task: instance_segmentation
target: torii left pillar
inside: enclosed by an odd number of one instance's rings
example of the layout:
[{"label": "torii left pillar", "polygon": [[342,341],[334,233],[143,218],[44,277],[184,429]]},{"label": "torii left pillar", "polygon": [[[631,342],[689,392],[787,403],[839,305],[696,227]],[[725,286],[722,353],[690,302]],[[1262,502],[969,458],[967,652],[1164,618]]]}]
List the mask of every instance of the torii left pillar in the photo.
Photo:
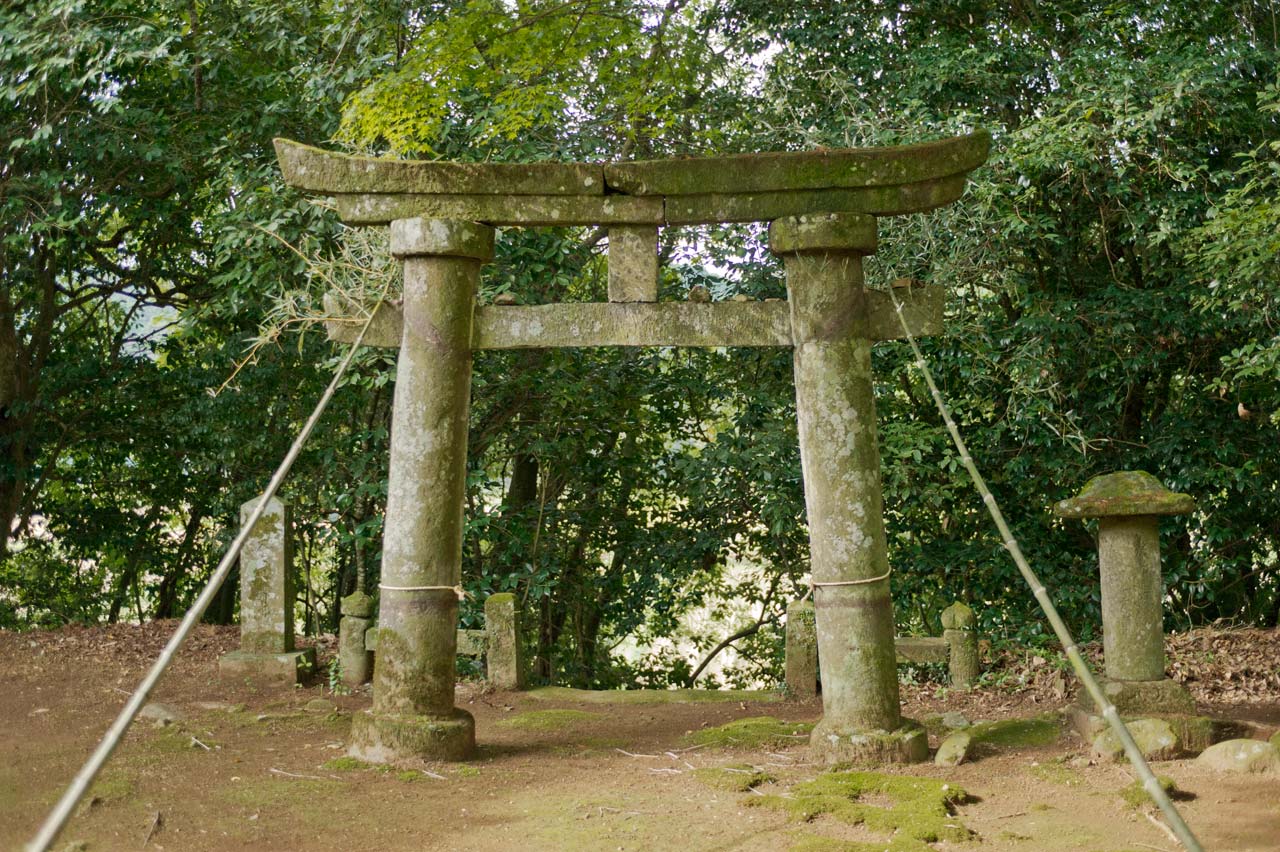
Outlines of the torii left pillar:
[{"label": "torii left pillar", "polygon": [[382,763],[415,759],[463,760],[476,748],[473,716],[454,706],[456,637],[458,599],[453,589],[460,581],[466,454],[472,360],[471,337],[475,296],[481,264],[493,258],[494,229],[469,222],[416,218],[391,222],[391,251],[404,265],[403,331],[397,367],[390,449],[390,468],[381,575],[381,593],[372,710],[354,716],[349,754],[366,761]]}]

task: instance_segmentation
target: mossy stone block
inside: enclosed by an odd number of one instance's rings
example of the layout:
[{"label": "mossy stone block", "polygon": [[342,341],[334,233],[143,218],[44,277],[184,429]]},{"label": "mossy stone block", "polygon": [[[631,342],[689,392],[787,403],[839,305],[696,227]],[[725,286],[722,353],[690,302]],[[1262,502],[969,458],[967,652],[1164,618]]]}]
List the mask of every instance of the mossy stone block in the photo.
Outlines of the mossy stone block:
[{"label": "mossy stone block", "polygon": [[393,764],[416,759],[451,761],[467,760],[475,751],[474,718],[464,710],[455,708],[452,714],[444,716],[377,714],[366,711],[355,714],[352,719],[351,740],[347,754],[357,759],[376,764]]},{"label": "mossy stone block", "polygon": [[1139,515],[1170,515],[1187,514],[1195,509],[1194,500],[1188,495],[1169,491],[1156,477],[1144,471],[1122,471],[1095,477],[1089,480],[1077,496],[1057,503],[1054,510],[1057,515],[1066,518],[1085,518]]}]

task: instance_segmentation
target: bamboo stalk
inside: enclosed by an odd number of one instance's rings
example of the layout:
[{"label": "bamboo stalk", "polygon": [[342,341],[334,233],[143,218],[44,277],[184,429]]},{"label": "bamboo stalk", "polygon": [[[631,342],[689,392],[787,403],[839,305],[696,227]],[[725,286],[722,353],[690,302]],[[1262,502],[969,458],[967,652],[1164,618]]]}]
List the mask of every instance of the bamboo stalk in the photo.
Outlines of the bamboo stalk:
[{"label": "bamboo stalk", "polygon": [[1141,779],[1143,787],[1163,813],[1178,840],[1188,852],[1203,852],[1203,848],[1157,779],[1113,704],[1108,700],[1080,652],[1069,630],[1060,616],[1047,591],[1029,564],[1007,524],[994,496],[977,468],[943,399],[921,350],[904,317],[901,303],[894,297],[896,311],[915,358],[915,365],[921,372],[963,463],[1000,533],[1004,547],[1009,551],[1017,567],[1049,621],[1070,662],[1075,675],[1083,685],[1101,714],[1122,743],[1126,755]]}]

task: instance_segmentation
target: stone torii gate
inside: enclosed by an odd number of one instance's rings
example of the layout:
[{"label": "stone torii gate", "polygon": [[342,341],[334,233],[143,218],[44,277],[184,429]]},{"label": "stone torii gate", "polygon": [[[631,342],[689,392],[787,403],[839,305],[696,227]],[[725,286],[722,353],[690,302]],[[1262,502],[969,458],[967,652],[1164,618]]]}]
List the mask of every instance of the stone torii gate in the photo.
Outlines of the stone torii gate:
[{"label": "stone torii gate", "polygon": [[[989,134],[977,134],[911,146],[599,164],[499,164],[407,161],[350,157],[278,139],[275,146],[286,180],[293,187],[334,197],[339,216],[352,225],[390,225],[392,254],[403,261],[403,303],[379,308],[365,342],[399,349],[391,435],[390,468],[373,707],[353,720],[351,754],[368,760],[463,759],[474,750],[474,719],[454,704],[456,630],[472,351],[480,349],[600,346],[793,346],[799,436],[811,547],[824,714],[811,739],[815,756],[824,761],[908,762],[927,755],[924,731],[900,715],[870,353],[873,342],[903,336],[889,295],[864,288],[862,258],[877,250],[877,217],[925,211],[959,198],[969,173],[988,157]],[[475,306],[480,267],[493,257],[494,226],[607,226],[609,303]],[[769,248],[785,260],[788,299],[776,302],[659,303],[658,229],[665,225],[770,221]],[[942,288],[913,288],[899,296],[914,335],[942,332]]]}]

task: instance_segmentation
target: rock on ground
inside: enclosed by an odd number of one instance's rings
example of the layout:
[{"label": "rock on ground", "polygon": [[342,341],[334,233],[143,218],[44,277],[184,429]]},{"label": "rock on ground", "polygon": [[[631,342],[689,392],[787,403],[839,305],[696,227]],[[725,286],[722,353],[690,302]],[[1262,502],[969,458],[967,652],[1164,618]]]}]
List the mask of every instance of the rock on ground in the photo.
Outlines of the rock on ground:
[{"label": "rock on ground", "polygon": [[952,734],[942,741],[935,755],[935,764],[944,767],[955,767],[964,761],[971,743],[971,735],[962,731]]},{"label": "rock on ground", "polygon": [[1232,739],[1213,745],[1200,754],[1195,762],[1207,768],[1224,772],[1266,774],[1280,774],[1280,748],[1271,743],[1253,739]]},{"label": "rock on ground", "polygon": [[156,727],[164,727],[178,721],[183,717],[173,708],[164,704],[153,702],[145,705],[138,711],[138,718],[152,721]]},{"label": "rock on ground", "polygon": [[[1144,757],[1154,760],[1163,760],[1175,758],[1181,750],[1181,744],[1168,722],[1158,719],[1139,719],[1125,723]],[[1094,757],[1101,760],[1121,761],[1125,760],[1124,748],[1115,732],[1109,728],[1100,733],[1094,740],[1092,748]]]}]

